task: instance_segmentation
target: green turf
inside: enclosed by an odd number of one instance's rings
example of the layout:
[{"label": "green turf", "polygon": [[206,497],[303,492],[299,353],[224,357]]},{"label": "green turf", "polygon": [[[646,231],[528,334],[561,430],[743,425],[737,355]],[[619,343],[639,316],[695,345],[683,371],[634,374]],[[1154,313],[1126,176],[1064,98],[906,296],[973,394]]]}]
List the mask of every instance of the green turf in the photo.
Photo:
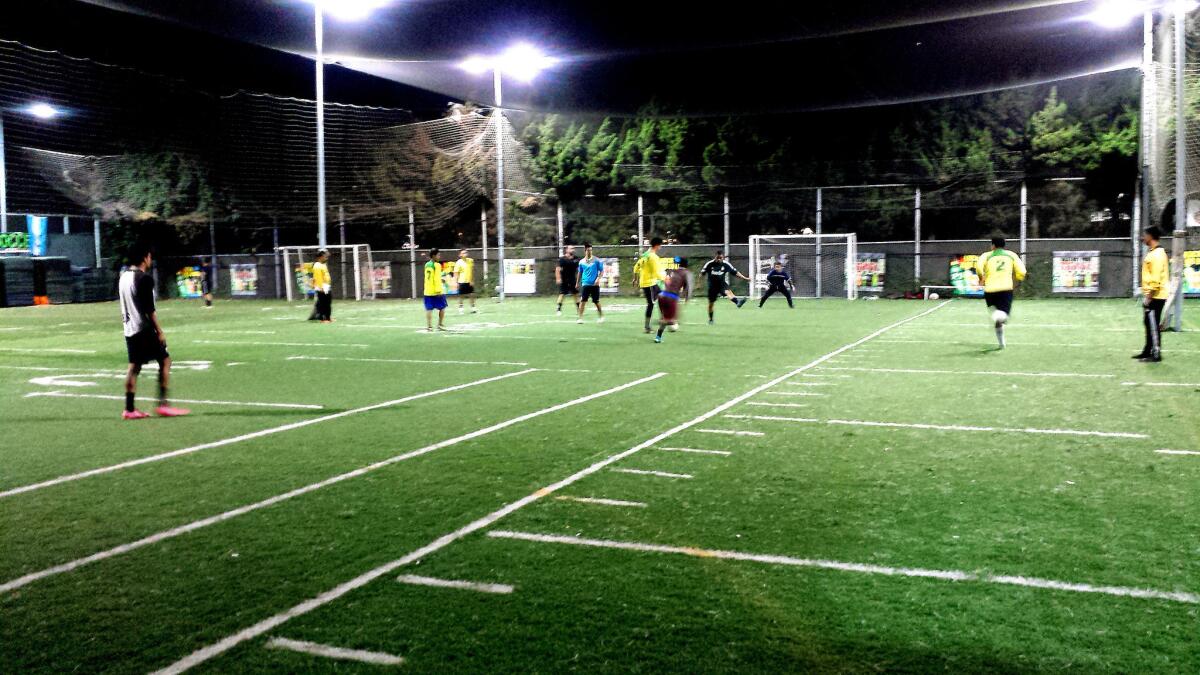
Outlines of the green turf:
[{"label": "green turf", "polygon": [[[272,636],[401,655],[409,671],[629,672],[948,671],[1200,672],[1200,605],[1186,602],[523,541],[487,536],[501,530],[887,566],[1033,577],[1070,583],[1200,593],[1200,456],[1158,454],[1157,449],[1200,450],[1200,304],[1189,305],[1188,333],[1167,336],[1164,363],[1143,365],[1127,358],[1140,347],[1139,310],[1131,301],[1050,300],[1018,302],[1005,352],[997,352],[980,302],[959,300],[905,323],[612,465],[691,475],[681,480],[600,470],[416,561],[203,663],[199,672],[354,671],[378,667],[264,648]],[[536,372],[0,498],[0,584],[282,494],[343,473],[658,373],[664,376],[0,593],[0,672],[143,672],[161,667],[408,553],[503,507],[874,332],[937,306],[931,302],[773,302],[762,310],[718,304],[716,326],[706,326],[700,302],[685,308],[683,329],[656,346],[641,331],[641,308],[614,298],[605,325],[554,317],[549,299],[483,304],[480,316],[449,314],[455,335],[426,335],[419,305],[409,302],[337,303],[334,325],[308,324],[305,307],[277,302],[163,303],[161,316],[175,360],[211,362],[206,369],[176,371],[172,395],[187,399],[320,405],[322,410],[195,404],[191,418],[122,422],[120,401],[27,394],[119,395],[125,349],[114,304],[0,310],[0,491],[530,368]],[[399,584],[399,573],[514,585],[514,594],[498,595]],[[997,428],[985,431],[830,424],[829,420]],[[558,495],[644,502],[644,508],[584,504]],[[1029,429],[1145,434],[1143,438],[1027,433]],[[52,376],[95,382],[89,387],[30,381]],[[678,453],[660,447],[724,450],[731,455]],[[753,431],[764,436],[709,435],[701,429]],[[1146,387],[1149,382],[1194,383],[1193,387]],[[811,421],[751,419],[726,415],[804,418]],[[142,393],[155,393],[149,372]]]}]

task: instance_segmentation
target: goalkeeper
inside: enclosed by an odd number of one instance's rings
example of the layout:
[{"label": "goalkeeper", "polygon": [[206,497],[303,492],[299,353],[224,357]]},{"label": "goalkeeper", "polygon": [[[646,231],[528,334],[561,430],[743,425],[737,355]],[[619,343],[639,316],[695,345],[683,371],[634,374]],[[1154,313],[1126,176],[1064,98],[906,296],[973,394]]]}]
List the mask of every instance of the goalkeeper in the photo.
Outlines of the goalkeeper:
[{"label": "goalkeeper", "polygon": [[998,236],[991,239],[992,247],[990,251],[980,256],[976,263],[976,270],[984,287],[985,304],[992,310],[991,316],[1000,350],[1006,348],[1005,327],[1012,310],[1014,285],[1025,278],[1027,271],[1019,256],[1005,249],[1006,241],[1003,237]]},{"label": "goalkeeper", "polygon": [[328,323],[332,321],[331,315],[332,295],[331,297],[332,280],[327,264],[329,257],[329,252],[323,249],[318,251],[316,260],[312,268],[312,283],[316,298],[313,311],[308,319]]}]

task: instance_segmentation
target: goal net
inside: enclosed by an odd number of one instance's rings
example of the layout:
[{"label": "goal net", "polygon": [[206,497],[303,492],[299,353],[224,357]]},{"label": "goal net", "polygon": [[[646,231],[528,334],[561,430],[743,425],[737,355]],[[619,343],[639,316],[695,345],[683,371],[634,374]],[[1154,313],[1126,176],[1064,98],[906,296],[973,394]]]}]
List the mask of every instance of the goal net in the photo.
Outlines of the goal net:
[{"label": "goal net", "polygon": [[[332,279],[332,294],[335,299],[375,299],[371,275],[373,260],[370,246],[363,244],[347,245],[330,245],[323,248],[329,252],[328,266]],[[280,254],[283,267],[287,300],[292,301],[298,298],[312,297],[314,293],[312,281],[312,266],[321,247],[317,246],[282,246],[275,250]]]},{"label": "goal net", "polygon": [[854,233],[844,234],[800,235],[752,235],[749,240],[750,265],[752,277],[751,297],[759,298],[768,287],[766,277],[776,262],[781,263],[791,277],[797,297],[808,298],[834,297],[854,299],[858,296],[855,274],[857,255],[857,238]]}]

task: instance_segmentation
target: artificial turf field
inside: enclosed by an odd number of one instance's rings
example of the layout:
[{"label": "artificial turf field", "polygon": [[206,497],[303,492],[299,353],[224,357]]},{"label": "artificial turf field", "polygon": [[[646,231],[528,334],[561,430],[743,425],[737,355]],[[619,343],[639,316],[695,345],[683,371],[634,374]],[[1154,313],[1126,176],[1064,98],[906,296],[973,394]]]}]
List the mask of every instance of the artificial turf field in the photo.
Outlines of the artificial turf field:
[{"label": "artificial turf field", "polygon": [[[827,301],[717,308],[717,325],[705,326],[702,301],[684,308],[684,327],[657,346],[641,331],[641,310],[632,300],[612,300],[606,324],[556,318],[548,298],[482,304],[480,316],[447,315],[455,334],[422,334],[423,311],[413,302],[336,303],[334,325],[305,323],[308,308],[277,302],[163,302],[159,311],[177,367],[172,394],[193,416],[125,422],[119,418],[124,349],[116,304],[0,309],[0,672],[309,672],[313,671],[612,672],[948,671],[1200,672],[1200,303],[1188,306],[1190,333],[1166,335],[1163,364],[1141,364],[1127,358],[1140,348],[1140,311],[1133,301],[1017,301],[1006,351],[998,352],[981,302]],[[312,644],[369,653],[315,655]],[[467,588],[431,586],[429,579],[470,582]],[[140,393],[154,396],[153,372],[145,372]]]}]

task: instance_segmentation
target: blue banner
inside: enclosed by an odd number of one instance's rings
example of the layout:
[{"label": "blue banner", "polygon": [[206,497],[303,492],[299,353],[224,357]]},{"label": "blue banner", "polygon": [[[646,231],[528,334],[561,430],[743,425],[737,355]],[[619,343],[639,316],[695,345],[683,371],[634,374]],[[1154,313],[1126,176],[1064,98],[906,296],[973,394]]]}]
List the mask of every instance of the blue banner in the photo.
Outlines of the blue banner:
[{"label": "blue banner", "polygon": [[27,227],[30,237],[30,256],[44,256],[47,254],[48,242],[48,229],[47,218],[43,216],[27,216]]}]

